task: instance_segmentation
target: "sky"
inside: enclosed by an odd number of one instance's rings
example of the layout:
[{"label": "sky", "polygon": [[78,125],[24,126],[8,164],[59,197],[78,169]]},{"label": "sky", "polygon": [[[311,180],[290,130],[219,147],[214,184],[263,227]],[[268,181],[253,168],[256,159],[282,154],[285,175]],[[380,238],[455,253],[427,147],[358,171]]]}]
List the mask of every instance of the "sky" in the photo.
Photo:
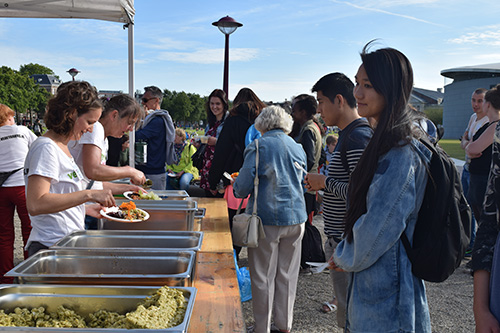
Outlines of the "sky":
[{"label": "sky", "polygon": [[[314,83],[324,75],[333,72],[343,72],[353,80],[360,63],[359,54],[368,41],[378,39],[376,47],[393,47],[404,53],[413,65],[415,87],[435,90],[453,82],[439,74],[444,69],[500,62],[500,1],[432,0],[272,0],[218,1],[135,0],[134,53],[135,89],[142,93],[144,86],[154,85],[172,91],[183,91],[208,96],[212,90],[223,86],[224,36],[212,23],[227,15],[244,25],[230,36],[229,97],[231,101],[242,87],[249,87],[264,101],[282,102],[302,93],[310,93]],[[75,68],[81,71],[76,78],[90,82],[100,90],[119,90],[128,93],[128,32],[118,23],[95,20],[0,18],[0,65],[18,70],[22,64],[36,63],[49,67],[64,81],[71,80],[68,69]]]}]

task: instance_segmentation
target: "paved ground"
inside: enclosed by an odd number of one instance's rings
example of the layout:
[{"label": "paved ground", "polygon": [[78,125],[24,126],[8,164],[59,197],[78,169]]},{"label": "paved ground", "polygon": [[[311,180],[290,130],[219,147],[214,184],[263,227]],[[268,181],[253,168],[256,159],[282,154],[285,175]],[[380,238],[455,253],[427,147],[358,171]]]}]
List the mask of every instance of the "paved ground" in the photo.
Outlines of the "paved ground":
[{"label": "paved ground", "polygon": [[[475,328],[472,310],[473,288],[472,278],[465,266],[465,261],[448,280],[442,283],[427,283],[427,293],[430,309],[433,332],[473,333]],[[299,277],[297,296],[294,311],[294,332],[314,333],[329,332],[342,332],[336,325],[335,315],[331,313],[325,314],[320,311],[321,303],[332,298],[331,282],[328,274],[321,273],[313,275]],[[15,251],[16,264],[22,260],[22,248],[19,228],[17,232]],[[243,303],[243,309],[247,325],[251,325],[253,321],[251,306],[251,301]],[[323,227],[323,221],[321,216],[315,216],[314,223],[322,233]],[[241,252],[239,265],[244,267],[247,263],[246,250]],[[17,228],[19,225],[19,220],[17,220]]]}]

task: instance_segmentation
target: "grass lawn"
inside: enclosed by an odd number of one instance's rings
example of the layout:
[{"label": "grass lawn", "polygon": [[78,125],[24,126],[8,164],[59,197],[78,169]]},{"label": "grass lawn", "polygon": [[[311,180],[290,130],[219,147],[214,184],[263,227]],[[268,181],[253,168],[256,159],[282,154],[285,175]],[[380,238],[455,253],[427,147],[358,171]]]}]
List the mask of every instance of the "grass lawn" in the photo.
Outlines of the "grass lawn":
[{"label": "grass lawn", "polygon": [[460,143],[460,141],[456,139],[442,139],[439,141],[439,145],[452,157],[457,159],[464,160],[465,156],[465,151],[461,148]]}]

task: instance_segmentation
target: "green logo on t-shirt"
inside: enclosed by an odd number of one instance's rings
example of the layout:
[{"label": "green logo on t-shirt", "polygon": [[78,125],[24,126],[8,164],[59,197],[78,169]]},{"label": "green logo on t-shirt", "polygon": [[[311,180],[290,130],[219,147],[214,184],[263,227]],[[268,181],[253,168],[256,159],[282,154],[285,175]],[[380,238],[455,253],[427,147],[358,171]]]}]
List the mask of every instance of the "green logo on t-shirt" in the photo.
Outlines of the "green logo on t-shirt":
[{"label": "green logo on t-shirt", "polygon": [[72,171],[74,172],[68,174],[68,177],[71,179],[76,179],[77,177],[76,171]]}]

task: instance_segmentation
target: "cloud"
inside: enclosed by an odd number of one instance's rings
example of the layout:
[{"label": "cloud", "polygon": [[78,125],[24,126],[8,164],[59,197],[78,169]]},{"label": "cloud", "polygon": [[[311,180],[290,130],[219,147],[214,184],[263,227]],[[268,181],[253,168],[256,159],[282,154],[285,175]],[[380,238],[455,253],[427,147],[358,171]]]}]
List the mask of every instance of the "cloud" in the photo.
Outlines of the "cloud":
[{"label": "cloud", "polygon": [[488,54],[478,54],[473,57],[484,62],[489,63],[498,63],[500,58],[500,53],[492,53]]},{"label": "cloud", "polygon": [[500,25],[495,25],[493,26],[489,26],[476,28],[478,31],[466,33],[458,37],[447,40],[447,42],[454,44],[466,44],[481,45],[496,46],[500,46],[500,31],[497,31],[500,29]]},{"label": "cloud", "polygon": [[175,40],[171,38],[167,37],[163,37],[161,38],[157,38],[154,43],[141,44],[143,48],[159,49],[168,50],[172,49],[177,50],[184,50],[192,48],[199,43],[184,41]]},{"label": "cloud", "polygon": [[231,86],[232,91],[238,91],[244,87],[251,87],[254,92],[263,100],[267,102],[271,101],[275,102],[288,100],[289,102],[293,97],[302,93],[310,91],[311,87],[311,81],[306,81],[291,79],[292,80],[266,81],[253,81],[244,83],[232,81]]},{"label": "cloud", "polygon": [[89,20],[79,19],[77,20],[61,20],[57,22],[59,31],[63,31],[69,35],[71,35],[75,38],[80,38],[84,35],[86,40],[94,39],[104,41],[108,44],[110,43],[114,43],[123,45],[128,43],[128,32],[122,28],[122,25],[112,22],[106,22],[95,20]]},{"label": "cloud", "polygon": [[13,47],[2,44],[0,44],[2,51],[2,64],[17,70],[21,65],[31,63],[37,63],[48,67],[51,69],[64,80],[66,80],[67,69],[74,67],[82,71],[82,75],[89,77],[88,73],[92,70],[109,74],[114,69],[123,67],[127,62],[127,58],[126,54],[120,59],[113,58],[109,59],[103,58],[87,58],[80,56],[76,56],[71,53],[55,53],[50,50],[41,50],[27,46],[17,47]]},{"label": "cloud", "polygon": [[[191,52],[161,52],[158,56],[159,59],[169,61],[184,63],[211,64],[223,62],[224,56],[224,49],[201,49]],[[230,62],[241,61],[249,61],[258,57],[258,49],[246,48],[235,48],[230,50]]]},{"label": "cloud", "polygon": [[381,0],[377,1],[365,1],[364,4],[366,6],[370,6],[374,4],[380,7],[386,7],[384,8],[391,7],[402,6],[421,5],[425,5],[434,4],[439,2],[439,0]]},{"label": "cloud", "polygon": [[[381,9],[373,7],[375,5],[379,6],[379,2],[371,2],[364,5],[358,5],[345,1],[333,0],[329,0],[334,3],[343,4],[357,9],[379,13],[403,18],[424,23],[436,26],[443,26],[443,25],[435,23],[425,20],[412,16],[401,14],[396,13]],[[408,2],[411,4],[420,4],[425,0],[415,0]],[[388,1],[383,2],[387,5],[392,3]],[[425,3],[429,2],[430,4],[430,0]]]}]

